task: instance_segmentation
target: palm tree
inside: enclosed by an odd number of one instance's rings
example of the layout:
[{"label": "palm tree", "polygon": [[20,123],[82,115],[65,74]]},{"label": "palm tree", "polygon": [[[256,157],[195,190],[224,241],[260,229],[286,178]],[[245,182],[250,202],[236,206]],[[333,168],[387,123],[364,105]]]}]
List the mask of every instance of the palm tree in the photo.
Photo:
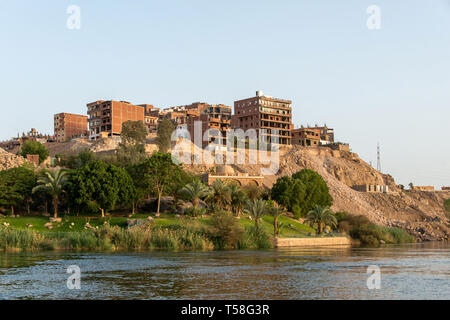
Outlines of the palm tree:
[{"label": "palm tree", "polygon": [[256,229],[260,228],[259,227],[259,222],[262,217],[266,214],[268,213],[268,209],[266,201],[261,199],[258,199],[254,200],[248,200],[245,207],[244,212],[250,215],[254,220]]},{"label": "palm tree", "polygon": [[262,193],[262,191],[260,187],[256,185],[248,185],[245,187],[245,191],[247,195],[247,197],[251,200],[255,200],[261,197]]},{"label": "palm tree", "polygon": [[275,201],[271,207],[270,206],[269,212],[272,216],[274,220],[273,219],[274,233],[274,237],[277,237],[278,235],[278,218],[286,213],[286,209],[277,203]]},{"label": "palm tree", "polygon": [[195,216],[196,214],[199,203],[200,200],[208,196],[210,192],[209,188],[202,183],[197,179],[183,187],[180,191],[180,193],[188,198],[192,203],[194,211],[193,212]]},{"label": "palm tree", "polygon": [[231,197],[231,205],[233,212],[236,216],[239,216],[245,203],[247,199],[247,195],[246,194],[238,185],[234,184],[233,184],[228,188],[230,189]]},{"label": "palm tree", "polygon": [[231,203],[231,195],[230,190],[227,185],[225,185],[221,180],[217,180],[213,183],[211,192],[208,197],[208,200],[215,203],[218,207],[222,209],[226,206]]},{"label": "palm tree", "polygon": [[32,192],[34,193],[40,191],[46,192],[52,196],[52,200],[54,209],[54,218],[57,218],[58,212],[58,207],[59,199],[63,192],[63,188],[67,181],[67,172],[64,170],[54,170],[56,171],[45,172],[44,175],[39,178],[37,182],[37,186],[33,188]]},{"label": "palm tree", "polygon": [[306,215],[306,219],[310,222],[311,225],[317,224],[317,233],[320,235],[323,231],[323,227],[327,225],[331,226],[336,227],[337,223],[336,217],[335,217],[333,213],[330,209],[329,207],[322,207],[317,205]]}]

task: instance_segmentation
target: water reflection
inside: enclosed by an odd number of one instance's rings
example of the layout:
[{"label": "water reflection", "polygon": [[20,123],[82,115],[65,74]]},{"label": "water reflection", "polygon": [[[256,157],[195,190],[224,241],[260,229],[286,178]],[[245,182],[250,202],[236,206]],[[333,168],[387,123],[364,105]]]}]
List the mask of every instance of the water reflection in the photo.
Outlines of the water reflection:
[{"label": "water reflection", "polygon": [[[132,253],[0,253],[0,298],[5,299],[450,299],[450,245],[441,243],[428,243],[376,248],[311,248],[252,251],[171,253],[158,252]],[[66,267],[74,264],[79,265],[82,271],[82,290],[68,290],[66,286]],[[366,270],[369,265],[378,265],[382,272],[382,288],[378,290],[368,290],[366,284],[367,277]]]}]

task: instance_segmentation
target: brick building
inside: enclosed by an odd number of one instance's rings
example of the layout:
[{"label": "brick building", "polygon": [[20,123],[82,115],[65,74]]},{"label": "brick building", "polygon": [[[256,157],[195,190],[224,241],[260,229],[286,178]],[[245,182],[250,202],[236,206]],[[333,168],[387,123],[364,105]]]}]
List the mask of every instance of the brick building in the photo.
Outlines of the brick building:
[{"label": "brick building", "polygon": [[222,104],[212,105],[205,103],[197,102],[184,107],[186,110],[186,124],[192,140],[194,139],[194,126],[196,121],[202,121],[202,135],[209,129],[216,129],[218,132],[210,132],[210,135],[206,141],[204,141],[202,136],[202,143],[203,146],[214,140],[220,133],[222,138],[221,145],[226,146],[226,131],[231,128],[232,110],[231,106],[227,106]]},{"label": "brick building", "polygon": [[255,129],[259,137],[262,128],[267,130],[267,143],[271,143],[273,135],[275,134],[273,130],[278,130],[279,144],[284,145],[291,145],[291,131],[293,127],[292,122],[292,111],[291,107],[292,101],[264,96],[261,91],[257,91],[255,97],[239,100],[234,102],[233,128],[242,128],[245,131],[249,129]]},{"label": "brick building", "polygon": [[292,144],[296,145],[300,145],[305,147],[314,146],[319,146],[320,144],[320,129],[316,128],[306,128],[302,126],[303,127],[292,130]]},{"label": "brick building", "polygon": [[63,142],[71,139],[75,137],[85,136],[88,135],[87,116],[75,114],[67,113],[59,113],[54,115],[54,137],[55,141],[59,142]]},{"label": "brick building", "polygon": [[435,187],[433,186],[412,186],[411,190],[418,191],[435,191]]},{"label": "brick building", "polygon": [[145,124],[147,128],[149,133],[156,133],[158,125],[160,109],[148,104],[140,104],[142,105],[137,105],[144,108],[144,124]]},{"label": "brick building", "polygon": [[322,145],[331,144],[335,142],[335,140],[334,129],[330,128],[329,128],[325,125],[320,127],[316,125],[315,125],[314,129],[319,129],[320,131],[320,144]]},{"label": "brick building", "polygon": [[87,104],[89,119],[88,118],[90,139],[97,139],[103,135],[108,136],[116,136],[120,135],[122,128],[122,123],[129,120],[134,121],[144,121],[145,109],[143,106],[134,105],[125,101],[115,101],[111,100],[107,101],[100,100]]}]

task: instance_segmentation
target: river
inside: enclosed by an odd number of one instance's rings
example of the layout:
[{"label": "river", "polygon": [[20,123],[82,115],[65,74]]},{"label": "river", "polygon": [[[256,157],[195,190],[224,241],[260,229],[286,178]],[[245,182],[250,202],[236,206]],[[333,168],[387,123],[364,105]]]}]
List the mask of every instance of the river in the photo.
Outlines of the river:
[{"label": "river", "polygon": [[[171,252],[119,253],[83,253],[51,252],[29,253],[0,253],[0,299],[286,299],[450,299],[450,245],[446,243],[423,243],[375,248],[312,248],[278,249],[259,251]],[[67,289],[67,279],[72,275],[67,273],[67,268],[72,265],[78,265],[81,272],[80,289]],[[369,276],[367,269],[371,265],[380,268],[380,289],[368,289],[367,280]]]}]

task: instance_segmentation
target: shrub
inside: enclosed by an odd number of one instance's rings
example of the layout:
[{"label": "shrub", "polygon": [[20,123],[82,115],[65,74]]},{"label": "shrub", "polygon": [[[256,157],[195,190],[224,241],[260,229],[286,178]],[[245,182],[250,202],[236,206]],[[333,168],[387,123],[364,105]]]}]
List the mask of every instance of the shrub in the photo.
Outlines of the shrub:
[{"label": "shrub", "polygon": [[249,235],[249,239],[251,239],[253,244],[253,248],[260,249],[267,249],[272,247],[272,244],[270,236],[260,228],[255,228],[257,227],[253,226],[249,228],[248,227],[247,231]]},{"label": "shrub", "polygon": [[450,199],[446,199],[444,202],[444,208],[446,215],[446,216],[450,218]]},{"label": "shrub", "polygon": [[237,248],[239,242],[244,234],[244,230],[238,222],[236,218],[230,215],[222,213],[214,214],[211,224],[211,228],[209,231],[209,236],[214,243],[216,249]]}]

